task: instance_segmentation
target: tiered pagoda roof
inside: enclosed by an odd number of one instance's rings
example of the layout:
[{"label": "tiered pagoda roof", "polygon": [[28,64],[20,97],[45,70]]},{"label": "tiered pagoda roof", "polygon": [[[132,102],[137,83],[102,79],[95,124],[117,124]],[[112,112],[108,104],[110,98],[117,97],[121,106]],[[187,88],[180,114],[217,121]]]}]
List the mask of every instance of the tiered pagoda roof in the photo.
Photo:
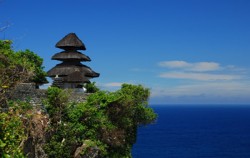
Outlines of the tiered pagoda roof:
[{"label": "tiered pagoda roof", "polygon": [[56,45],[57,48],[59,48],[67,50],[72,50],[70,49],[77,50],[86,50],[86,48],[82,41],[77,37],[75,33],[70,33],[67,35],[59,41]]},{"label": "tiered pagoda roof", "polygon": [[83,61],[91,61],[91,59],[87,56],[85,55],[80,52],[76,51],[63,51],[59,53],[58,53],[53,56],[52,55],[52,60],[61,60],[59,61],[70,60],[68,59],[72,60],[73,59]]},{"label": "tiered pagoda roof", "polygon": [[82,41],[77,37],[75,33],[70,33],[60,40],[56,45],[57,48],[64,49],[64,51],[57,53],[53,56],[52,55],[52,60],[58,60],[63,62],[59,64],[58,64],[50,70],[48,72],[48,76],[54,78],[54,79],[59,78],[60,78],[60,82],[65,83],[86,83],[91,82],[88,80],[95,77],[99,77],[100,74],[95,72],[89,67],[81,63],[81,62],[92,61],[89,57],[82,53],[77,50],[86,50],[86,48]]}]

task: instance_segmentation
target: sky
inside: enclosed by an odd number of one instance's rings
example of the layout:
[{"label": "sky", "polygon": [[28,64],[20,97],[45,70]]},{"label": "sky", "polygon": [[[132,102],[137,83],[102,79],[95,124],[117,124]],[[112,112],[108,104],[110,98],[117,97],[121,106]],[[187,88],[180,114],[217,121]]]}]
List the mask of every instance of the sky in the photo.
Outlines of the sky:
[{"label": "sky", "polygon": [[93,61],[84,63],[95,71],[100,73],[100,77],[90,80],[97,83],[99,88],[112,91],[119,89],[122,83],[141,84],[151,90],[150,104],[238,104],[250,104],[250,17],[250,0],[244,0],[59,0],[36,0],[0,0],[0,27],[9,26],[5,30],[0,32],[0,39],[8,39],[13,40],[13,49],[18,50],[28,49],[36,53],[44,59],[45,70],[47,71],[60,62],[51,60],[52,55],[62,51],[54,46],[59,40],[69,33],[74,32],[83,42],[88,50],[82,52],[90,57]]}]

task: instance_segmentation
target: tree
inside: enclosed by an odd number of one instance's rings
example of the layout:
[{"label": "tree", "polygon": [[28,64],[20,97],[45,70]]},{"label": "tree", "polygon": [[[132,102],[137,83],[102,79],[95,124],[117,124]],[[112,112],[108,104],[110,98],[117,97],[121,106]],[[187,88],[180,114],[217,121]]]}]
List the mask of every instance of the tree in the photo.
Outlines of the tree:
[{"label": "tree", "polygon": [[33,52],[27,49],[24,51],[20,51],[16,52],[16,58],[20,59],[18,61],[20,65],[21,63],[30,71],[34,72],[34,74],[28,81],[36,83],[37,86],[41,85],[39,84],[47,83],[46,75],[47,75],[45,71],[43,69],[45,68],[41,65],[43,64],[43,59]]},{"label": "tree", "polygon": [[21,65],[16,62],[15,53],[11,48],[11,44],[12,42],[8,40],[0,40],[0,102],[1,106],[6,105],[7,95],[7,91],[9,91],[9,89],[15,87],[15,85],[28,79],[32,74],[27,72],[25,68]]},{"label": "tree", "polygon": [[96,85],[96,82],[91,82],[93,83],[87,83],[85,86],[87,94],[88,93],[94,93],[99,91],[99,89]]},{"label": "tree", "polygon": [[43,69],[42,62],[43,64],[43,59],[38,56],[34,53],[28,50],[15,52],[11,47],[12,41],[8,40],[0,40],[0,100],[1,106],[5,104],[7,97],[7,92],[11,92],[9,91],[14,88],[17,84],[24,82],[34,82],[38,85],[47,82],[46,77],[46,73]]}]

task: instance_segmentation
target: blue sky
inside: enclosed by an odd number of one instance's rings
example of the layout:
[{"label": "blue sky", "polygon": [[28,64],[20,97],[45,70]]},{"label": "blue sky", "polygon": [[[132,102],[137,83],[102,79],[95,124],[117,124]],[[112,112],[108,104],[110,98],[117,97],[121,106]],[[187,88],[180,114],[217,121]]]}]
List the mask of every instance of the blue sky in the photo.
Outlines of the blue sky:
[{"label": "blue sky", "polygon": [[85,43],[87,50],[83,52],[91,58],[92,62],[84,63],[102,75],[94,80],[102,90],[117,90],[121,83],[141,84],[151,89],[150,104],[250,104],[250,27],[250,0],[244,0],[62,0],[58,1],[44,0],[40,1],[28,0],[0,0],[0,26],[11,25],[8,29],[0,33],[0,39],[10,39],[14,41],[13,49],[18,50],[30,49],[36,53],[44,59],[45,70],[49,70],[59,62],[50,60],[52,55],[62,50],[55,48],[55,44],[68,33],[73,32]]}]

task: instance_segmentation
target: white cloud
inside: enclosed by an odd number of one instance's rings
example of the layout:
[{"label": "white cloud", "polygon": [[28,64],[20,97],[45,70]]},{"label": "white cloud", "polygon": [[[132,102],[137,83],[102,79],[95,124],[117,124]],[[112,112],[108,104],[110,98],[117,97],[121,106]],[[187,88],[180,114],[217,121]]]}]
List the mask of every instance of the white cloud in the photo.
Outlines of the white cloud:
[{"label": "white cloud", "polygon": [[161,73],[159,76],[162,78],[167,78],[184,79],[196,80],[207,81],[224,80],[230,80],[241,79],[242,77],[238,75],[219,74],[203,73],[184,72],[164,72],[166,73]]},{"label": "white cloud", "polygon": [[159,62],[158,64],[159,66],[173,69],[179,69],[187,71],[204,72],[208,71],[212,71],[219,70],[221,69],[220,64],[219,64],[215,62],[203,62],[189,63],[185,61],[162,61],[164,62]]},{"label": "white cloud", "polygon": [[119,87],[124,83],[118,82],[109,82],[111,83],[106,83],[102,85],[105,87]]},{"label": "white cloud", "polygon": [[162,61],[164,62],[160,62],[158,65],[162,67],[175,68],[185,68],[191,66],[191,64],[184,61]]},{"label": "white cloud", "polygon": [[250,101],[250,86],[249,73],[247,69],[243,69],[233,65],[225,65],[221,66],[218,62],[193,62],[193,63],[179,60],[181,61],[167,61],[159,62],[158,66],[165,68],[169,71],[160,70],[158,77],[168,79],[181,79],[176,82],[173,80],[161,80],[167,84],[158,84],[158,87],[154,86],[151,90],[151,99],[156,102],[160,100],[165,103],[168,103],[168,99],[172,103],[205,103],[209,102],[216,103],[246,103]]},{"label": "white cloud", "polygon": [[205,96],[216,97],[214,96],[226,97],[230,98],[231,97],[250,97],[250,82],[248,81],[237,82],[233,81],[229,81],[223,82],[225,81],[221,82],[203,82],[199,83],[182,85],[170,87],[156,87],[151,89],[151,97],[164,97],[169,96],[169,97],[190,96]]},{"label": "white cloud", "polygon": [[218,70],[220,69],[220,65],[218,63],[212,62],[200,62],[198,63],[194,63],[190,69],[190,70],[195,71],[203,72],[206,71],[213,71]]},{"label": "white cloud", "polygon": [[236,69],[235,66],[231,65],[223,67],[221,67],[219,63],[215,62],[195,62],[191,63],[184,61],[164,61],[158,63],[159,66],[167,68],[172,70],[174,71],[160,73],[159,77],[164,78],[185,79],[194,80],[207,81],[228,80],[232,80],[241,79],[243,78],[242,73],[244,71],[232,71]]}]

